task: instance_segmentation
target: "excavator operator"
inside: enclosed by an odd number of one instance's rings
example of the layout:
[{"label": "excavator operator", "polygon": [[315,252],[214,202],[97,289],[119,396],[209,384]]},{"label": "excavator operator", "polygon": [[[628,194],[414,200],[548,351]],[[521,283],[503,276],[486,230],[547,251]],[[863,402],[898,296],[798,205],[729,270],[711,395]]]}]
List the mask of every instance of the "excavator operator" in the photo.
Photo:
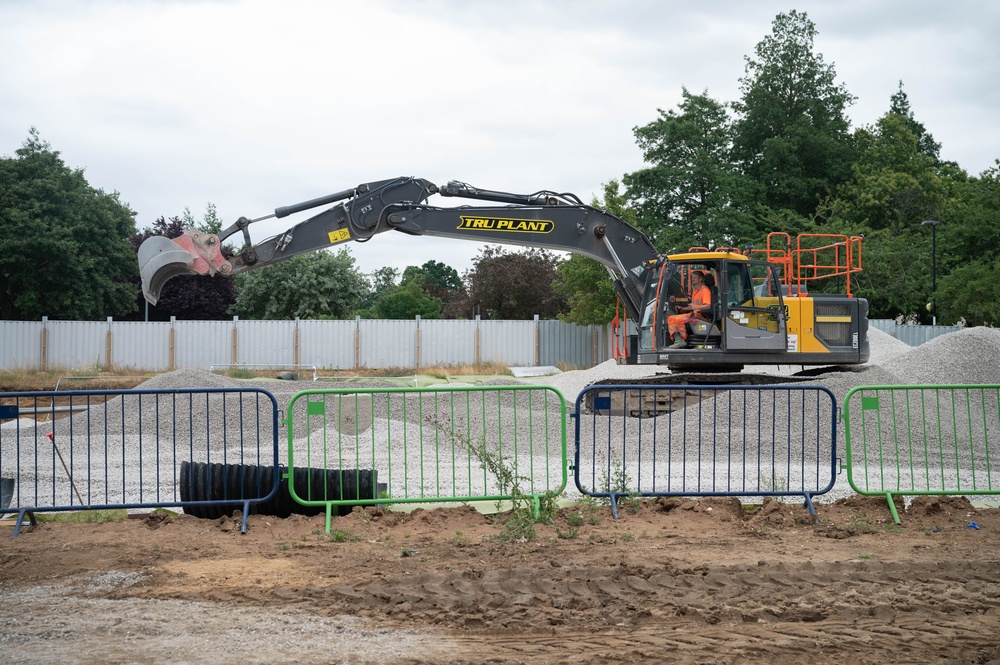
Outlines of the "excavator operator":
[{"label": "excavator operator", "polygon": [[677,307],[678,313],[667,317],[668,329],[672,342],[668,348],[675,349],[685,348],[687,344],[687,322],[696,316],[702,316],[711,306],[711,291],[705,283],[705,271],[695,270],[690,273],[691,289],[691,299],[688,305]]}]

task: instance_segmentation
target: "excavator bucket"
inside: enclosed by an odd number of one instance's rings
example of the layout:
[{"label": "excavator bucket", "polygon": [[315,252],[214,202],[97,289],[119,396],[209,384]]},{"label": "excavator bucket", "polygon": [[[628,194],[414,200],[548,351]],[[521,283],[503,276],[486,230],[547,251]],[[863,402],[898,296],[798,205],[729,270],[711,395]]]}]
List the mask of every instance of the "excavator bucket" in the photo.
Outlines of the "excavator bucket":
[{"label": "excavator bucket", "polygon": [[138,255],[143,295],[150,304],[156,304],[163,286],[168,280],[176,276],[185,274],[200,275],[213,275],[217,272],[229,274],[232,268],[219,251],[220,244],[217,236],[210,234],[203,234],[190,229],[176,239],[169,239],[163,236],[152,236],[145,240],[139,248]]}]

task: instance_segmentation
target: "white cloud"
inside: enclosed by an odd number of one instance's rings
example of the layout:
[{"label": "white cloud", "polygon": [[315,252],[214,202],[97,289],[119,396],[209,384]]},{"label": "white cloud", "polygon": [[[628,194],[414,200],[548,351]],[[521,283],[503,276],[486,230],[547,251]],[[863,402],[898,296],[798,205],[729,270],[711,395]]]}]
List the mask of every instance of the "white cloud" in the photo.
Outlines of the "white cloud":
[{"label": "white cloud", "polygon": [[[726,0],[700,4],[649,0],[471,3],[454,0],[353,2],[235,0],[216,2],[42,0],[0,3],[0,153],[11,155],[34,125],[71,166],[85,167],[91,184],[120,194],[137,212],[140,227],[189,207],[198,215],[212,201],[226,222],[371,181],[403,175],[424,177],[438,183],[457,178],[487,189],[523,192],[547,189],[574,192],[588,202],[606,181],[642,166],[631,130],[678,103],[682,86],[728,102],[738,98],[744,63],[785,3]],[[916,116],[943,145],[942,154],[976,175],[1000,157],[1000,131],[991,117],[998,104],[1000,7],[970,1],[890,3],[853,1],[804,4],[819,33],[816,46],[859,102],[849,111],[856,126],[876,121],[902,79]],[[350,249],[364,271],[441,260],[463,271],[479,248],[474,243],[386,235]],[[258,241],[304,216],[259,224],[253,236]]]}]

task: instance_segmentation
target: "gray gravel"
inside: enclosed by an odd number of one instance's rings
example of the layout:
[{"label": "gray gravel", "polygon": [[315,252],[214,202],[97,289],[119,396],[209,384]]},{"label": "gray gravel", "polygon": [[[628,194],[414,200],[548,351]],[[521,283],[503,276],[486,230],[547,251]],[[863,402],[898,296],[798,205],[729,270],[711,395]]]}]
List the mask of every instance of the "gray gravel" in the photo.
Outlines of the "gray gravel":
[{"label": "gray gravel", "polygon": [[[428,388],[419,393],[332,394],[328,391],[389,387],[385,382],[339,384],[307,382],[245,381],[189,369],[157,375],[138,388],[148,390],[261,387],[274,395],[282,419],[291,413],[292,433],[282,424],[278,429],[278,463],[286,464],[290,445],[297,467],[376,468],[391,497],[417,496],[431,498],[500,493],[504,489],[487,466],[492,455],[517,472],[522,491],[542,491],[562,485],[560,425],[565,414],[560,393],[570,406],[587,386],[607,379],[636,380],[670,372],[658,367],[623,366],[608,362],[589,369],[527,379],[501,381],[500,391],[443,392]],[[14,505],[78,504],[77,493],[89,504],[179,500],[177,468],[182,460],[271,465],[274,432],[267,414],[271,404],[261,392],[230,392],[176,399],[170,396],[126,396],[57,423],[53,436],[64,458],[60,460],[46,437],[51,425],[22,420],[0,424],[0,474],[10,477],[16,468],[20,488]],[[647,491],[736,491],[824,489],[833,474],[828,403],[806,409],[774,392],[751,390],[746,393],[721,393],[664,418],[581,417],[581,473],[585,486],[605,490],[611,478],[628,477],[631,487]],[[870,330],[871,362],[855,370],[817,376],[806,384],[829,388],[841,408],[849,391],[860,385],[1000,384],[1000,330],[971,327],[912,348],[876,329]],[[962,442],[962,453],[951,465],[964,484],[974,481],[965,468],[985,454],[977,440],[1000,437],[991,420]],[[747,372],[788,377],[801,368],[797,366],[748,367]],[[845,473],[840,473],[825,500],[852,494]],[[874,439],[892,429],[892,423],[864,424],[865,438]],[[573,464],[575,421],[568,420],[567,451]],[[569,499],[578,495],[571,472],[564,492]],[[866,447],[862,472],[877,464]],[[730,417],[730,399],[749,416]],[[844,446],[843,423],[838,423],[838,458]],[[902,466],[888,474],[894,479],[910,477]],[[996,415],[995,397],[984,400],[987,412]],[[64,464],[73,470],[76,490],[68,484]],[[327,392],[304,395],[289,406],[296,393],[319,390]],[[1000,469],[1000,459],[991,459],[992,469]],[[941,460],[928,453],[926,459],[940,465]],[[916,427],[911,413],[904,426]],[[969,426],[959,418],[958,429]]]}]

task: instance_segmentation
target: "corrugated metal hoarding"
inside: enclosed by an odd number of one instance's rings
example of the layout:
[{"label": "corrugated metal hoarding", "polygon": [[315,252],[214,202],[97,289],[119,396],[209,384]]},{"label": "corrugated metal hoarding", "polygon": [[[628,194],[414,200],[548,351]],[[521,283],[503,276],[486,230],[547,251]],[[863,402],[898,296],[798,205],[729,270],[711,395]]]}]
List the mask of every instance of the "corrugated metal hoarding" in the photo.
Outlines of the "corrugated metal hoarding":
[{"label": "corrugated metal hoarding", "polygon": [[46,324],[46,363],[48,367],[96,368],[105,365],[108,325],[106,321],[50,321]]},{"label": "corrugated metal hoarding", "polygon": [[[439,365],[470,364],[477,362],[477,326],[479,331],[478,359],[483,362],[495,361],[510,366],[561,365],[585,368],[610,359],[609,327],[605,326],[578,326],[557,321],[422,320],[196,321],[152,322],[82,321],[0,321],[0,370],[37,370],[44,366],[80,369],[105,366],[109,361],[113,367],[162,372],[171,368],[171,329],[173,333],[173,368],[209,368],[213,365],[285,365],[314,366],[319,369],[400,368]],[[870,325],[914,346],[961,328],[950,326],[901,326],[890,320],[871,320]]]},{"label": "corrugated metal hoarding", "polygon": [[474,364],[476,360],[476,332],[479,322],[472,320],[423,320],[419,321],[420,335],[420,366],[460,364]]},{"label": "corrugated metal hoarding", "polygon": [[483,321],[481,336],[481,361],[486,362],[496,361],[512,366],[535,366],[535,321]]},{"label": "corrugated metal hoarding", "polygon": [[294,349],[296,321],[246,321],[240,320],[236,322],[238,358],[238,363],[265,365],[290,365],[295,362]]},{"label": "corrugated metal hoarding", "polygon": [[112,339],[112,361],[115,368],[134,368],[138,370],[167,371],[170,366],[170,336],[171,324],[167,322],[111,322],[110,327]]},{"label": "corrugated metal hoarding", "polygon": [[899,325],[892,319],[884,320],[874,319],[869,321],[869,326],[882,331],[911,346],[918,346],[931,340],[941,335],[961,330],[962,326],[935,326],[913,325]]},{"label": "corrugated metal hoarding", "polygon": [[416,334],[415,320],[359,320],[360,354],[360,367],[370,368],[389,367],[414,368],[416,356],[415,351]]},{"label": "corrugated metal hoarding", "polygon": [[321,369],[350,369],[356,367],[355,350],[357,327],[355,320],[300,320],[298,324],[299,340],[299,364],[316,366]]},{"label": "corrugated metal hoarding", "polygon": [[41,351],[42,323],[25,321],[2,321],[0,325],[0,355],[2,355],[2,369],[14,370],[40,367],[41,361]]},{"label": "corrugated metal hoarding", "polygon": [[233,331],[234,325],[232,321],[175,321],[175,368],[209,368],[214,364],[233,364]]}]

